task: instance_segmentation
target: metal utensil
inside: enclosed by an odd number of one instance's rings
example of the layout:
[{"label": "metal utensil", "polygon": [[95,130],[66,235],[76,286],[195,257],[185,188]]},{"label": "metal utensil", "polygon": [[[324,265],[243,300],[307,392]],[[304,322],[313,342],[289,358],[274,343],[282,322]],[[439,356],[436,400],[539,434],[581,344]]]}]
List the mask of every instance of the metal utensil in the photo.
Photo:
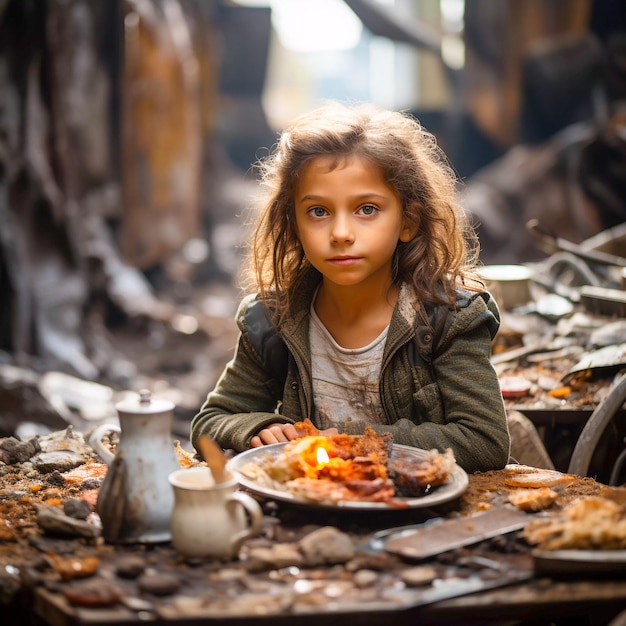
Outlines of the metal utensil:
[{"label": "metal utensil", "polygon": [[447,551],[474,544],[496,536],[522,529],[533,517],[529,514],[508,505],[504,505],[468,517],[444,519],[440,522],[414,529],[410,532],[400,531],[388,536],[384,542],[384,550],[412,560],[422,560]]}]

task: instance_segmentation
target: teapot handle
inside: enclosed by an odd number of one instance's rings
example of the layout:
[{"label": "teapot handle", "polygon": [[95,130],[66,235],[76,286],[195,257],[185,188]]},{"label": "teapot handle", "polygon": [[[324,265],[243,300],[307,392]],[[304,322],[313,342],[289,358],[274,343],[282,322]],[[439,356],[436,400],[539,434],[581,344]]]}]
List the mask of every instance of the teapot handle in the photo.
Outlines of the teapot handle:
[{"label": "teapot handle", "polygon": [[105,447],[101,440],[106,433],[113,432],[121,433],[121,427],[115,424],[102,424],[93,431],[89,438],[89,444],[92,448],[101,458],[107,465],[111,464],[115,457],[116,456]]},{"label": "teapot handle", "polygon": [[263,516],[262,510],[258,502],[249,495],[241,491],[236,491],[227,499],[227,506],[240,504],[250,516],[250,526],[234,535],[231,540],[231,550],[234,555],[237,555],[241,546],[245,540],[260,533]]}]

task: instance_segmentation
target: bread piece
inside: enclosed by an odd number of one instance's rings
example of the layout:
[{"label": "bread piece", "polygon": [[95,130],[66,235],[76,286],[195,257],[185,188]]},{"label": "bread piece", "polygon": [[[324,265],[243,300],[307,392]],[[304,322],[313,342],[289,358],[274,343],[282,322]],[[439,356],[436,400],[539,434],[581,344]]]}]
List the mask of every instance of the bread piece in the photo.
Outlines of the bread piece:
[{"label": "bread piece", "polygon": [[524,465],[506,465],[505,470],[506,474],[504,478],[504,483],[508,486],[515,487],[530,488],[553,487],[559,485],[566,485],[571,483],[576,479],[576,475],[567,474],[554,470],[535,468]]},{"label": "bread piece", "polygon": [[544,510],[556,501],[558,494],[549,487],[542,487],[538,488],[523,488],[515,490],[509,494],[509,501],[517,507],[524,511],[533,512]]}]

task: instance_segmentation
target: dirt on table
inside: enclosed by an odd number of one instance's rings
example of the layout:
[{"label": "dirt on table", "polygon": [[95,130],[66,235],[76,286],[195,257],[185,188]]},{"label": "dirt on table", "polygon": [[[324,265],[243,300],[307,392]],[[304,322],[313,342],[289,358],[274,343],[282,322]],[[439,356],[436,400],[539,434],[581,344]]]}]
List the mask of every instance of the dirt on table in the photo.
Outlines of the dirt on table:
[{"label": "dirt on table", "polygon": [[[146,611],[161,616],[243,614],[267,602],[278,615],[282,609],[271,601],[284,596],[304,611],[314,611],[320,601],[328,602],[327,593],[341,591],[334,603],[348,602],[357,607],[373,599],[387,604],[392,610],[408,600],[418,602],[429,585],[412,589],[411,582],[427,568],[446,579],[479,576],[491,581],[496,572],[489,564],[505,563],[507,573],[525,575],[532,569],[530,547],[513,533],[441,555],[427,564],[411,563],[385,551],[362,550],[379,530],[416,523],[435,517],[456,517],[467,516],[506,504],[515,487],[506,484],[507,469],[468,475],[468,487],[458,498],[432,510],[386,511],[387,516],[368,511],[355,512],[295,506],[263,499],[264,520],[262,534],[246,543],[239,558],[229,563],[214,561],[187,562],[167,543],[156,545],[109,545],[100,537],[57,536],[41,526],[37,510],[42,506],[78,510],[82,500],[93,519],[99,486],[108,466],[91,459],[74,469],[43,474],[26,464],[0,466],[0,603],[18,595],[20,587],[44,589],[50,599],[75,606],[108,607],[121,615],[131,607],[144,607]],[[297,546],[316,530],[334,527],[354,549],[354,555],[345,562],[320,566],[307,566]],[[626,488],[610,488],[589,478],[567,477],[555,471],[557,498],[546,511],[557,512],[571,502],[586,495],[600,495],[626,503]],[[396,585],[403,587],[397,598],[384,595]],[[306,595],[294,591],[296,583],[311,589]]]},{"label": "dirt on table", "polygon": [[[458,510],[461,515],[468,515],[483,510],[486,505],[507,502],[509,495],[519,489],[518,487],[510,486],[505,483],[501,471],[490,471],[486,472],[478,472],[470,476],[469,484],[467,490],[459,499]],[[577,477],[569,484],[556,487],[558,497],[554,505],[555,508],[562,508],[577,498],[589,496],[602,495],[607,497],[611,494],[617,495],[623,491],[626,495],[626,489],[612,488],[603,485],[588,477]]]}]

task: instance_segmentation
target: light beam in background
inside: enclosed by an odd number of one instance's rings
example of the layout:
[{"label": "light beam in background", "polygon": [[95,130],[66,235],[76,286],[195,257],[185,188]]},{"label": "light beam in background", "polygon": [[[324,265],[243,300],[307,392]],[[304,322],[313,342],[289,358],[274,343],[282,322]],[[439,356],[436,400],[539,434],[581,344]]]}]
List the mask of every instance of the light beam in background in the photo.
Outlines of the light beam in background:
[{"label": "light beam in background", "polygon": [[440,6],[442,25],[444,34],[442,38],[442,55],[446,65],[454,69],[461,69],[465,64],[465,47],[463,39],[465,0],[440,0]]},{"label": "light beam in background", "polygon": [[341,0],[238,0],[240,4],[250,6],[272,6],[272,23],[283,46],[291,51],[306,52],[346,50],[354,48],[359,42],[362,31],[362,25],[360,21],[347,5]]}]

